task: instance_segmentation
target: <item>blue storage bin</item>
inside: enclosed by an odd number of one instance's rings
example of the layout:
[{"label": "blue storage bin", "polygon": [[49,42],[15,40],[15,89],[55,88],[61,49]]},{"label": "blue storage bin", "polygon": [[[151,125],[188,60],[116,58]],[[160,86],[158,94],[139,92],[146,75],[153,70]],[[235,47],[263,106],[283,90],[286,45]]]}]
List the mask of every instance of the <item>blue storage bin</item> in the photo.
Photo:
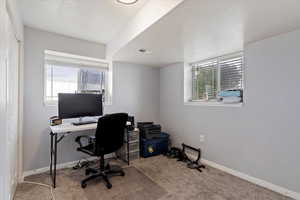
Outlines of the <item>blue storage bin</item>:
[{"label": "blue storage bin", "polygon": [[150,139],[141,138],[140,147],[140,152],[141,156],[145,158],[157,155],[164,154],[168,152],[169,138],[169,134],[165,133],[162,132],[160,138]]}]

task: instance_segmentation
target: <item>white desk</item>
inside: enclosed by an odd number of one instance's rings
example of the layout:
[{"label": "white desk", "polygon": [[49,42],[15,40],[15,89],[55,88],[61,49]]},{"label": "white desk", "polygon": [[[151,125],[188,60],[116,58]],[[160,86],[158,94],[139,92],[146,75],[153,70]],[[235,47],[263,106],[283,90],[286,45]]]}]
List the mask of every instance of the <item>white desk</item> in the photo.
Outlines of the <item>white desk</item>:
[{"label": "white desk", "polygon": [[76,126],[71,123],[62,123],[64,124],[54,126],[50,126],[50,128],[52,133],[61,134],[69,133],[74,132],[84,131],[89,130],[95,130],[97,127],[97,123],[89,124],[84,125]]},{"label": "white desk", "polygon": [[76,126],[71,123],[62,123],[64,124],[54,126],[50,126],[50,131],[51,129],[50,135],[51,139],[50,156],[50,176],[52,180],[53,185],[54,189],[56,186],[56,177],[57,159],[57,144],[66,136],[72,133],[82,131],[92,130],[96,130],[97,127],[97,123],[90,124],[84,125]]},{"label": "white desk", "polygon": [[[62,123],[64,124],[54,126],[50,126],[51,131],[52,133],[61,134],[76,132],[90,130],[95,130],[97,127],[97,123],[95,123],[83,125],[76,126],[71,123]],[[126,125],[129,126],[132,124],[128,121]]]},{"label": "white desk", "polygon": [[[83,125],[76,126],[71,123],[62,123],[64,124],[54,126],[50,126],[50,131],[51,129],[50,135],[51,139],[50,156],[50,174],[53,184],[54,189],[56,186],[56,174],[57,156],[57,144],[66,136],[72,133],[82,131],[92,130],[96,130],[97,126],[97,123],[95,123]],[[127,126],[131,125],[131,123],[127,121]],[[126,147],[129,148],[129,147],[130,146]],[[129,160],[128,163],[129,165]]]}]

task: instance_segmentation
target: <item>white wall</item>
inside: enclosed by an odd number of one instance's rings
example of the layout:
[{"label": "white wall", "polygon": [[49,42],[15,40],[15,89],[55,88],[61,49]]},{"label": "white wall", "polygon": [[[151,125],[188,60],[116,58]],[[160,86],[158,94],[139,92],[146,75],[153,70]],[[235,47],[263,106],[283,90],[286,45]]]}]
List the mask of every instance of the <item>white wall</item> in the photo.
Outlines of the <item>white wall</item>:
[{"label": "white wall", "polygon": [[157,68],[153,68],[146,66],[135,64],[116,62],[113,66],[113,94],[112,105],[108,106],[104,108],[105,113],[122,112],[127,112],[131,115],[135,116],[135,121],[150,121],[159,122],[159,89],[160,85],[159,81],[159,77],[160,70]]},{"label": "white wall", "polygon": [[[300,151],[299,145],[300,139],[299,111],[300,107],[300,96],[299,92],[300,77],[299,57],[300,47],[300,31],[296,31],[247,45],[245,49],[245,105],[239,108],[227,107],[185,106],[183,100],[183,63],[176,64],[162,68],[160,72],[160,119],[166,131],[170,133],[175,144],[185,143],[195,146],[202,146],[204,153],[204,158],[222,165],[286,188],[296,192],[300,192],[300,163],[299,159]],[[200,134],[205,135],[205,142],[200,144]]]},{"label": "white wall", "polygon": [[[50,116],[57,115],[57,106],[45,106],[43,103],[43,76],[44,50],[47,49],[103,59],[105,56],[105,46],[100,44],[92,43],[34,29],[25,27],[25,69],[24,122],[24,171],[26,171],[49,166],[49,151],[50,145],[48,125],[48,120]],[[104,107],[104,113],[119,112],[127,112],[136,116],[138,120],[150,120],[159,121],[159,112],[158,108],[159,100],[159,69],[154,69],[143,66],[120,63],[115,63],[113,67],[113,94],[112,105]],[[76,160],[87,156],[76,151],[77,146],[74,142],[74,137],[83,133],[78,133],[63,140],[59,145],[58,163],[62,163]]]},{"label": "white wall", "polygon": [[[26,27],[25,26],[24,33],[24,85],[24,122],[23,145],[23,171],[25,171],[45,167],[49,164],[50,152],[49,154],[50,146],[48,123],[49,117],[57,115],[57,106],[45,106],[43,101],[44,87],[44,74],[43,70],[44,66],[44,49],[52,50],[85,56],[88,56],[103,59],[105,56],[105,46],[103,45],[67,37]],[[60,144],[59,149],[60,153],[58,162],[74,161],[77,158],[76,147],[73,139],[68,139]]]}]

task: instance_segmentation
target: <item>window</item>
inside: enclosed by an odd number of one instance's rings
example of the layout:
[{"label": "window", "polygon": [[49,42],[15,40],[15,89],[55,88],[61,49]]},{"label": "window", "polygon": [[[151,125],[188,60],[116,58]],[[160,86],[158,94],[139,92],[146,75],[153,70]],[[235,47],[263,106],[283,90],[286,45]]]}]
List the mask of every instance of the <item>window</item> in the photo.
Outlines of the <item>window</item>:
[{"label": "window", "polygon": [[232,55],[223,56],[213,59],[199,62],[191,64],[192,70],[192,101],[216,101],[218,98],[218,94],[220,91],[231,90],[243,90],[243,53],[230,54]]},{"label": "window", "polygon": [[217,75],[218,77],[217,68],[217,60],[210,60],[212,61],[202,62],[204,63],[195,64],[193,68],[192,69],[193,91],[193,100],[204,99],[208,100],[217,98],[216,97],[218,88],[217,83]]},{"label": "window", "polygon": [[107,80],[108,64],[102,61],[97,59],[71,55],[57,52],[49,51],[45,51],[45,102],[58,101],[58,93],[74,93],[78,92],[91,93],[100,93],[104,94],[103,97],[105,97],[105,92],[107,88]]}]

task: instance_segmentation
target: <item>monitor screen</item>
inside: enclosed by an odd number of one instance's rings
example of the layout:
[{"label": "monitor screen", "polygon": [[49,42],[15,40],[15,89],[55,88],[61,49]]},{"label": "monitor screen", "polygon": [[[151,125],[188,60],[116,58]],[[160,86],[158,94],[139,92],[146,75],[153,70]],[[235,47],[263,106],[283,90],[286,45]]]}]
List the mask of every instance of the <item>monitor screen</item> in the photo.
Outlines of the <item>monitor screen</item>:
[{"label": "monitor screen", "polygon": [[63,93],[59,93],[58,96],[58,107],[59,117],[60,119],[73,118],[83,117],[90,116],[101,116],[102,114],[102,95],[100,94],[77,94]]}]

